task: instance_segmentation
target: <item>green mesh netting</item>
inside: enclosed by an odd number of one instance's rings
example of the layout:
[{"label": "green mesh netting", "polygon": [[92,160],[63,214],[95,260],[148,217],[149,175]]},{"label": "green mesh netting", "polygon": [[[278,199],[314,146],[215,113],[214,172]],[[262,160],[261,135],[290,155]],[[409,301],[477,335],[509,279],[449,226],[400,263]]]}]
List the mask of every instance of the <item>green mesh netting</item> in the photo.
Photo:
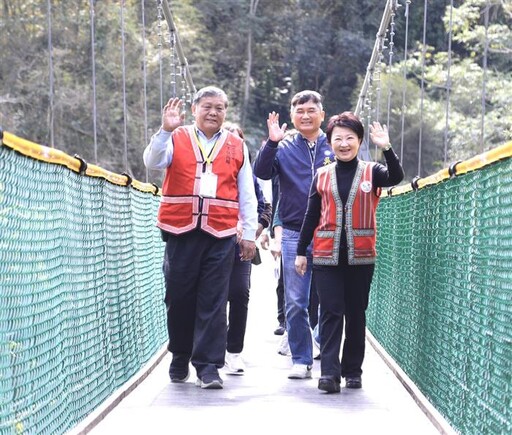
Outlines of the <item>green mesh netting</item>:
[{"label": "green mesh netting", "polygon": [[81,176],[62,166],[37,161],[0,146],[0,434],[60,434],[75,426],[140,369],[164,344],[167,336],[165,323],[164,288],[161,266],[163,247],[155,222],[159,200],[154,195],[115,185],[99,178]]},{"label": "green mesh netting", "polygon": [[484,168],[417,191],[381,199],[378,210],[378,261],[371,289],[371,301],[368,313],[368,327],[379,342],[455,429],[464,434],[512,434],[511,410],[512,379],[512,158]]}]

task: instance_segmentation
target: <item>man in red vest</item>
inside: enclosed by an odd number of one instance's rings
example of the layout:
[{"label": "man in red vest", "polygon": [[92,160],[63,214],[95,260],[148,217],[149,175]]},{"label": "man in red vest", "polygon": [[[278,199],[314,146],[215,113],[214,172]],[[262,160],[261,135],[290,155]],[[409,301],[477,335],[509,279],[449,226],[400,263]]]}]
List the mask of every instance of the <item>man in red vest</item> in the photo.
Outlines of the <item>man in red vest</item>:
[{"label": "man in red vest", "polygon": [[169,339],[168,349],[173,355],[169,371],[171,382],[182,383],[189,378],[189,361],[197,371],[197,385],[205,389],[219,389],[224,387],[218,369],[224,366],[227,333],[226,310],[230,275],[234,258],[237,224],[240,219],[243,229],[243,238],[240,242],[240,258],[245,261],[251,260],[255,253],[255,235],[257,227],[257,203],[248,151],[242,139],[222,127],[228,107],[228,99],[224,91],[211,85],[199,90],[194,97],[192,104],[193,125],[184,125],[182,102],[179,98],[171,98],[163,109],[161,127],[144,151],[144,164],[150,169],[165,170],[161,201],[156,222],[166,243],[163,268],[166,287],[165,298]]}]

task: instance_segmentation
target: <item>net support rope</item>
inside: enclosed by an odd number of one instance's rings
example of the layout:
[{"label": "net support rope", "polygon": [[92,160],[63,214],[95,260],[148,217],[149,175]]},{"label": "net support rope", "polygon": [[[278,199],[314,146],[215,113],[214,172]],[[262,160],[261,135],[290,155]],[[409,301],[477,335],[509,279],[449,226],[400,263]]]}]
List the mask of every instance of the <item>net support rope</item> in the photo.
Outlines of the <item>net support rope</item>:
[{"label": "net support rope", "polygon": [[423,21],[422,49],[421,64],[421,82],[420,89],[421,87],[420,96],[420,124],[419,129],[418,152],[418,157],[417,176],[421,176],[422,148],[423,126],[424,94],[425,96],[425,67],[427,46],[426,44],[427,24],[428,4],[427,0],[424,0]]},{"label": "net support rope", "polygon": [[129,172],[128,151],[127,124],[127,106],[126,83],[126,76],[125,41],[125,21],[124,17],[125,11],[125,0],[122,0],[120,6],[121,34],[121,45],[122,43],[121,52],[122,76],[122,84],[123,106],[123,142],[124,146],[123,159],[124,167],[126,172]]},{"label": "net support rope", "polygon": [[405,25],[404,40],[403,72],[402,104],[401,109],[401,119],[400,160],[403,165],[404,145],[405,116],[406,109],[407,77],[407,70],[408,48],[409,24],[409,8],[411,1],[407,0],[405,6],[405,11],[404,15],[406,19]]},{"label": "net support rope", "polygon": [[55,93],[54,86],[54,72],[53,57],[52,26],[52,15],[51,0],[47,0],[48,36],[48,56],[49,68],[48,72],[49,76],[49,108],[48,115],[49,139],[49,143],[50,147],[54,148],[54,97]]},{"label": "net support rope", "polygon": [[483,73],[482,82],[481,107],[481,131],[480,137],[481,151],[483,152],[485,148],[485,125],[486,103],[486,93],[488,61],[489,41],[488,35],[490,2],[491,1],[487,0],[484,11],[484,50],[482,64]]},{"label": "net support rope", "polygon": [[449,116],[450,108],[451,84],[451,76],[452,54],[452,41],[453,19],[453,0],[451,0],[450,5],[448,35],[448,58],[446,78],[446,87],[445,110],[445,128],[443,136],[444,148],[444,167],[446,167],[448,160],[448,138],[450,115]]},{"label": "net support rope", "polygon": [[96,70],[95,39],[96,39],[95,32],[95,15],[94,0],[90,0],[89,6],[90,12],[90,22],[91,44],[91,58],[92,80],[92,105],[93,127],[94,155],[94,161],[97,165],[98,161],[98,153],[97,130],[97,106],[96,83]]}]

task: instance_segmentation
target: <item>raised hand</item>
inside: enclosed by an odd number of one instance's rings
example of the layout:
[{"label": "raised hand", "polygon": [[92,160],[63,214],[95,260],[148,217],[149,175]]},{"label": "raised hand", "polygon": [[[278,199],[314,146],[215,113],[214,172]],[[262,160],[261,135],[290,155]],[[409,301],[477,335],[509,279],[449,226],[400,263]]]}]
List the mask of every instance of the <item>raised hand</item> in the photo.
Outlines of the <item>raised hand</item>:
[{"label": "raised hand", "polygon": [[185,114],[182,110],[183,101],[179,98],[171,98],[164,107],[162,113],[162,129],[168,132],[171,132],[184,123]]},{"label": "raised hand", "polygon": [[275,142],[279,142],[284,137],[287,125],[285,122],[282,126],[279,126],[279,113],[273,112],[268,115],[267,123],[269,134],[269,139]]},{"label": "raised hand", "polygon": [[375,121],[369,126],[370,130],[370,137],[373,143],[380,148],[387,148],[390,144],[388,129],[386,125],[381,125],[379,122]]}]

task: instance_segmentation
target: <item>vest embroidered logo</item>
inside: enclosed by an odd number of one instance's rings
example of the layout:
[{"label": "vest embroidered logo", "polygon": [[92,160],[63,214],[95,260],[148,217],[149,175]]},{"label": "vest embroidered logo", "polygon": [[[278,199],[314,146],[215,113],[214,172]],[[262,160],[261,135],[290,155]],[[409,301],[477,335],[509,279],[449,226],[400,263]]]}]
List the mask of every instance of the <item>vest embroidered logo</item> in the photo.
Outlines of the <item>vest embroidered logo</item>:
[{"label": "vest embroidered logo", "polygon": [[235,145],[230,141],[226,143],[227,150],[225,160],[225,162],[229,164],[231,162],[231,158],[233,158],[235,154]]},{"label": "vest embroidered logo", "polygon": [[329,164],[333,162],[331,160],[330,157],[325,157],[323,163],[324,166]]},{"label": "vest embroidered logo", "polygon": [[366,193],[367,193],[371,192],[372,186],[372,185],[370,181],[363,181],[361,184],[361,190]]}]

